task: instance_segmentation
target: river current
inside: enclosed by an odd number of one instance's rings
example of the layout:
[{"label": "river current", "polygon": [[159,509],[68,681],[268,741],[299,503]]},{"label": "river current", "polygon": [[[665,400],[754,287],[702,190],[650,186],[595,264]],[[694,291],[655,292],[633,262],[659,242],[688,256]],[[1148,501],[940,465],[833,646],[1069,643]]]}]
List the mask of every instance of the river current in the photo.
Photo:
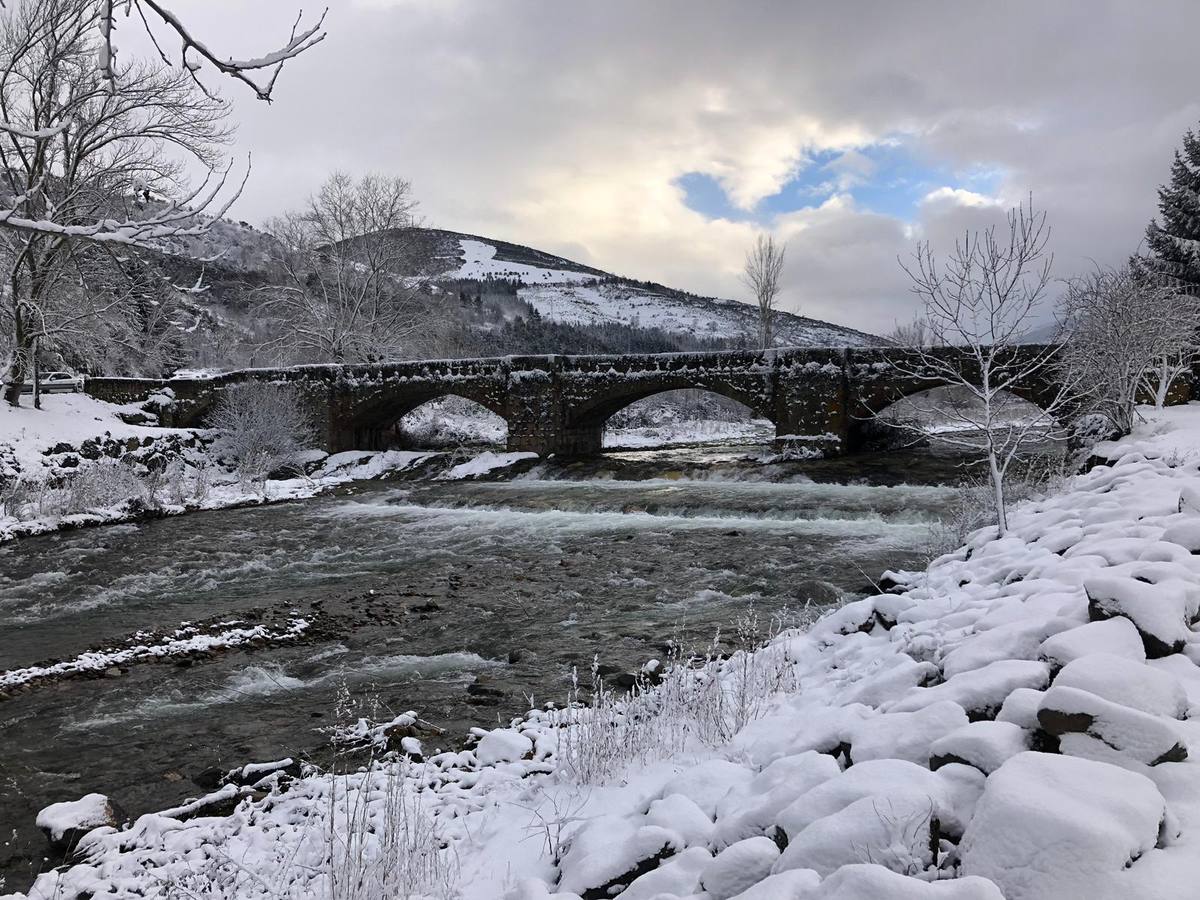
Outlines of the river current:
[{"label": "river current", "polygon": [[370,482],[311,500],[50,535],[0,546],[0,671],[69,656],[144,629],[171,629],[183,622],[291,614],[323,617],[327,627],[315,641],[223,653],[188,665],[134,664],[118,677],[62,681],[22,691],[0,704],[0,871],[18,888],[45,847],[31,823],[44,805],[98,791],[112,796],[133,816],[204,793],[192,780],[205,769],[320,753],[340,691],[377,703],[384,715],[411,709],[445,729],[448,747],[471,726],[505,721],[535,704],[565,699],[573,667],[585,675],[594,660],[625,672],[676,647],[702,647],[752,609],[763,624],[869,591],[882,570],[923,564],[932,526],[947,505],[960,472],[955,461],[913,452],[831,461],[763,465],[750,447],[605,454],[600,460],[533,470],[506,482]]}]

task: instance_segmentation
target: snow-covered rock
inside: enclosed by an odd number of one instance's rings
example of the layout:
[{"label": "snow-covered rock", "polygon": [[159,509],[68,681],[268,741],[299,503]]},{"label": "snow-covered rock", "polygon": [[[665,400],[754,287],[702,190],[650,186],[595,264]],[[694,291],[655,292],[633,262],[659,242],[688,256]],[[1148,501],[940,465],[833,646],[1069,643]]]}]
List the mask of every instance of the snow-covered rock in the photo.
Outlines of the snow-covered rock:
[{"label": "snow-covered rock", "polygon": [[484,734],[475,748],[475,756],[480,765],[492,765],[503,762],[510,762],[522,759],[533,751],[533,742],[526,736],[512,729],[495,729]]},{"label": "snow-covered rock", "polygon": [[988,778],[986,788],[960,845],[963,874],[981,876],[995,882],[1007,900],[1062,900],[1067,897],[1130,896],[1126,893],[1113,893],[1114,879],[1157,845],[1166,805],[1155,783],[1146,777],[1102,762],[1028,751],[1010,759]]},{"label": "snow-covered rock", "polygon": [[1093,653],[1108,653],[1139,661],[1146,660],[1145,648],[1136,628],[1131,621],[1122,616],[1102,621],[1091,622],[1059,633],[1045,640],[1039,650],[1039,656],[1055,667],[1061,667],[1078,658]]},{"label": "snow-covered rock", "polygon": [[1084,735],[1133,760],[1149,765],[1181,761],[1187,758],[1187,746],[1172,721],[1119,704],[1078,688],[1054,685],[1046,691],[1038,710],[1039,724],[1044,731],[1059,738],[1065,753],[1070,747],[1080,751],[1079,755],[1093,755],[1087,748],[1091,741],[1065,741],[1063,736]]},{"label": "snow-covered rock", "polygon": [[694,766],[671,779],[663,789],[663,795],[679,794],[690,799],[710,817],[715,817],[720,803],[729,793],[744,794],[755,774],[747,767],[726,760],[714,759]]},{"label": "snow-covered rock", "polygon": [[934,770],[949,763],[960,762],[977,768],[985,774],[989,774],[997,769],[1008,759],[1028,749],[1030,745],[1030,732],[1016,724],[1004,721],[979,721],[965,726],[948,734],[934,742],[931,748],[930,765]]},{"label": "snow-covered rock", "polygon": [[854,728],[850,736],[850,759],[856,764],[873,759],[898,758],[924,765],[928,764],[933,742],[969,723],[967,713],[956,703],[948,700],[936,702],[913,712],[894,712],[867,719]]},{"label": "snow-covered rock", "polygon": [[719,819],[713,831],[712,844],[717,850],[752,836],[770,834],[776,827],[779,813],[811,788],[841,774],[841,769],[833,756],[809,750],[803,753],[777,759],[756,776],[749,785],[744,801]]},{"label": "snow-covered rock", "polygon": [[60,853],[68,851],[86,834],[96,828],[119,826],[125,814],[106,796],[99,793],[90,793],[77,800],[55,803],[44,808],[37,815],[36,824],[46,835],[53,848]]},{"label": "snow-covered rock", "polygon": [[968,877],[947,881],[930,882],[899,874],[879,864],[857,864],[843,867],[822,882],[818,889],[809,894],[797,895],[798,900],[1007,900],[991,881],[976,877]]},{"label": "snow-covered rock", "polygon": [[1181,652],[1190,635],[1189,623],[1196,617],[1200,596],[1195,585],[1179,577],[1165,579],[1156,583],[1148,583],[1143,576],[1114,574],[1093,576],[1084,583],[1094,615],[1107,618],[1123,616],[1134,624],[1142,638],[1147,657],[1155,658]]},{"label": "snow-covered rock", "polygon": [[1113,702],[1154,715],[1182,719],[1188,710],[1188,696],[1179,680],[1166,672],[1114,654],[1096,653],[1080,657],[1065,666],[1055,679],[1054,686],[1079,688]]},{"label": "snow-covered rock", "polygon": [[769,838],[760,836],[744,839],[725,848],[705,867],[700,877],[700,886],[714,900],[727,900],[743,892],[769,875],[780,854],[779,846]]},{"label": "snow-covered rock", "polygon": [[682,840],[676,832],[656,826],[638,826],[619,816],[607,816],[589,821],[574,837],[560,864],[562,875],[559,884],[560,889],[584,895],[607,892],[616,885],[630,885],[639,877],[657,868],[659,862],[684,849]]},{"label": "snow-covered rock", "polygon": [[712,840],[715,827],[711,817],[707,814],[692,800],[678,793],[673,793],[665,797],[651,802],[646,818],[646,824],[660,826],[677,832],[687,846],[706,845]]},{"label": "snow-covered rock", "polygon": [[1011,692],[1020,688],[1041,689],[1049,683],[1049,667],[1040,660],[997,660],[980,668],[963,672],[938,685],[927,688],[916,688],[888,708],[890,712],[916,711],[941,701],[951,701],[959,705],[973,718],[993,718]]}]

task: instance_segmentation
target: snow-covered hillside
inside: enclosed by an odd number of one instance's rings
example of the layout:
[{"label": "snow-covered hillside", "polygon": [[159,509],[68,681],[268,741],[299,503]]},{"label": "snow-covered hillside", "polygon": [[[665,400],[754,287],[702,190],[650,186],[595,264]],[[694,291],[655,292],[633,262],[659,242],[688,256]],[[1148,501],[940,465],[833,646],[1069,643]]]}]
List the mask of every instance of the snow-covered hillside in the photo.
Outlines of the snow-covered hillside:
[{"label": "snow-covered hillside", "polygon": [[[704,338],[737,339],[757,333],[757,311],[753,306],[735,301],[702,297],[655,284],[618,277],[557,256],[489,238],[444,231],[428,231],[436,250],[432,274],[438,280],[474,280],[501,279],[519,282],[518,296],[549,321],[575,325],[621,324]],[[780,311],[776,315],[777,346],[876,346],[883,342],[879,338],[845,327]]]}]

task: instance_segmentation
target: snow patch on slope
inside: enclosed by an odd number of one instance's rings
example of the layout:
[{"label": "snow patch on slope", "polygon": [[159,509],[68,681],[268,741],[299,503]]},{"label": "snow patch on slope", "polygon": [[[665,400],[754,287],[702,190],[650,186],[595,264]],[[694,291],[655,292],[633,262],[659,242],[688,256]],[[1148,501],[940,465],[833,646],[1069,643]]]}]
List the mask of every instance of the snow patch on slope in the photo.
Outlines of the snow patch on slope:
[{"label": "snow patch on slope", "polygon": [[521,263],[495,259],[498,248],[480,241],[465,238],[459,240],[464,261],[458,269],[447,274],[449,278],[484,280],[490,278],[515,280],[529,284],[591,283],[597,280],[596,275],[561,269],[549,269]]}]

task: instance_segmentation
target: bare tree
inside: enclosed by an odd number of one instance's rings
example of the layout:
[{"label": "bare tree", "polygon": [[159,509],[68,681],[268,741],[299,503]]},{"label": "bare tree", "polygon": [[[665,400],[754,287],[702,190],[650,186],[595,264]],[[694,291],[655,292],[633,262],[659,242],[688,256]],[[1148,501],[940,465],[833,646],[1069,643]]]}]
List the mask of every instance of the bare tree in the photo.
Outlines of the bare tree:
[{"label": "bare tree", "polygon": [[904,323],[897,322],[892,331],[887,336],[895,345],[903,347],[927,347],[932,345],[932,336],[929,324],[925,318],[917,314],[910,322]]},{"label": "bare tree", "polygon": [[[1052,260],[1046,246],[1049,236],[1045,213],[1036,211],[1031,202],[1008,212],[1006,233],[994,227],[965,235],[941,262],[926,241],[918,245],[912,265],[902,265],[912,284],[912,290],[922,299],[932,347],[913,347],[907,360],[895,363],[901,374],[951,387],[965,400],[942,408],[921,409],[922,414],[949,416],[952,430],[939,434],[939,441],[982,455],[987,467],[996,524],[1001,537],[1007,532],[1005,481],[1011,465],[1028,445],[1041,440],[1071,399],[1070,380],[1052,379],[1061,342],[1035,346],[1028,343],[1049,284]],[[1040,405],[1031,408],[1014,396],[1038,382],[1046,385],[1056,381],[1059,387],[1039,397]]]},{"label": "bare tree", "polygon": [[263,382],[245,382],[226,387],[209,419],[209,425],[219,433],[218,452],[232,458],[243,478],[263,483],[272,471],[295,464],[300,453],[311,446],[314,435],[313,425],[294,386]]},{"label": "bare tree", "polygon": [[416,203],[407,180],[370,174],[356,181],[344,173],[334,173],[303,210],[286,215],[267,224],[276,241],[275,260],[282,274],[282,284],[268,286],[266,307],[275,318],[279,332],[269,346],[290,360],[355,363],[381,361],[402,356],[421,326],[415,273],[419,271],[418,246],[413,234]]},{"label": "bare tree", "polygon": [[786,247],[775,243],[773,236],[759,234],[753,247],[747,252],[743,272],[743,281],[755,296],[759,315],[759,346],[765,349],[771,347],[773,342],[773,322],[775,301],[780,289],[780,280],[784,264]]},{"label": "bare tree", "polygon": [[[18,403],[20,387],[33,361],[33,345],[51,343],[56,334],[83,327],[97,312],[94,302],[74,303],[81,293],[68,288],[80,282],[81,259],[107,245],[128,248],[190,231],[196,221],[196,209],[186,205],[206,206],[223,177],[197,192],[187,190],[183,166],[188,157],[215,171],[220,147],[229,137],[224,104],[198,91],[187,74],[153,66],[130,66],[122,70],[124,89],[112,95],[97,84],[93,68],[96,43],[92,5],[86,0],[45,0],[4,9],[0,23],[0,118],[28,125],[21,134],[0,128],[0,196],[7,196],[7,208],[0,211],[0,244],[6,266],[6,323],[11,330],[5,397],[12,406]],[[44,123],[57,123],[44,133]]]},{"label": "bare tree", "polygon": [[1105,416],[1125,434],[1133,429],[1138,401],[1150,397],[1161,408],[1174,381],[1192,368],[1200,341],[1200,312],[1195,299],[1182,293],[1175,284],[1142,268],[1127,264],[1119,268],[1097,268],[1092,273],[1072,279],[1061,302],[1061,314],[1068,337],[1062,356],[1061,369],[1081,385],[1087,405]]}]

